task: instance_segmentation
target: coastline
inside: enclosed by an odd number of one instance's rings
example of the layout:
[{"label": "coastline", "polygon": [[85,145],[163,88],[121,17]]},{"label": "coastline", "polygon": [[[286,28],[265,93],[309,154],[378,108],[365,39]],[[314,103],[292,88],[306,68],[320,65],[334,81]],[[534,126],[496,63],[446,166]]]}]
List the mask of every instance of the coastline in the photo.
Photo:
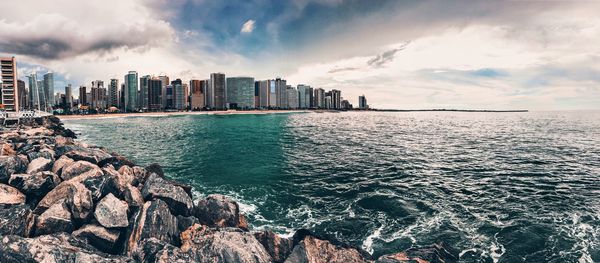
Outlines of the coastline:
[{"label": "coastline", "polygon": [[252,115],[275,114],[302,113],[314,112],[310,110],[255,110],[251,111],[197,111],[175,112],[157,112],[123,113],[96,114],[82,115],[54,115],[62,120],[96,119],[111,118],[139,117],[152,117],[175,116],[198,115]]}]

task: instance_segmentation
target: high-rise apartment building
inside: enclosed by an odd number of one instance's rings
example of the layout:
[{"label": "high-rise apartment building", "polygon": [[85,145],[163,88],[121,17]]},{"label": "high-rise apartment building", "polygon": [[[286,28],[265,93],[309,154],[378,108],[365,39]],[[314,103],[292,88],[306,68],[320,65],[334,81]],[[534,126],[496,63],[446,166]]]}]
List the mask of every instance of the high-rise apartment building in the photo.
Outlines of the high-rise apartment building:
[{"label": "high-rise apartment building", "polygon": [[159,76],[158,79],[161,80],[161,98],[162,108],[165,109],[167,108],[167,99],[166,90],[167,92],[166,86],[169,85],[170,85],[169,77],[165,75],[161,76]]},{"label": "high-rise apartment building", "polygon": [[118,107],[120,106],[119,99],[120,95],[119,90],[119,86],[118,79],[111,79],[110,82],[107,95],[108,99],[107,106],[110,107]]},{"label": "high-rise apartment building", "polygon": [[359,109],[364,110],[368,109],[367,99],[366,99],[365,95],[363,95],[358,97]]},{"label": "high-rise apartment building", "polygon": [[37,78],[37,74],[33,73],[28,76],[29,92],[29,101],[30,109],[34,109],[41,110],[40,100],[39,95],[38,87],[37,82],[38,84]]},{"label": "high-rise apartment building", "polygon": [[315,108],[321,109],[325,108],[325,93],[324,89],[320,88],[316,88],[318,89],[314,89],[314,93],[313,100],[314,101],[313,106]]},{"label": "high-rise apartment building", "polygon": [[341,95],[341,91],[337,90],[333,89],[335,90],[331,90],[332,106],[333,109],[341,109],[341,102],[342,98]]},{"label": "high-rise apartment building", "polygon": [[19,101],[19,97],[17,83],[17,68],[16,61],[15,57],[7,57],[3,58],[0,58],[0,69],[1,73],[0,84],[0,104],[2,108],[8,111],[18,111],[20,108]]},{"label": "high-rise apartment building", "polygon": [[161,80],[157,78],[153,78],[148,81],[148,109],[151,111],[158,111],[162,109],[163,108],[162,99],[162,80]]},{"label": "high-rise apartment building", "polygon": [[20,79],[18,79],[17,82],[17,96],[18,104],[20,109],[28,109],[28,102],[27,95],[28,93],[24,81]]},{"label": "high-rise apartment building", "polygon": [[289,86],[288,85],[287,92],[287,103],[286,108],[291,109],[296,109],[300,107],[299,92],[296,88]]},{"label": "high-rise apartment building", "polygon": [[212,103],[211,108],[219,110],[224,110],[226,107],[226,81],[224,73],[212,73],[210,76],[210,89],[212,92]]},{"label": "high-rise apartment building", "polygon": [[129,73],[124,77],[125,81],[124,104],[124,109],[127,111],[135,111],[139,108],[138,101],[138,73],[135,71],[129,71]]},{"label": "high-rise apartment building", "polygon": [[184,86],[181,79],[177,79],[171,82],[171,84],[173,89],[172,93],[173,107],[174,109],[181,110],[185,109],[185,97]]},{"label": "high-rise apartment building", "polygon": [[273,109],[278,108],[278,96],[276,82],[275,80],[268,80],[268,92],[269,90],[268,97],[267,95],[269,101],[268,103],[268,107]]},{"label": "high-rise apartment building", "polygon": [[258,103],[256,106],[257,108],[266,109],[269,107],[270,97],[270,81],[268,80],[261,80],[263,81],[258,81],[258,94],[259,98],[258,99]]},{"label": "high-rise apartment building", "polygon": [[208,83],[204,80],[190,80],[190,85],[189,83],[191,95],[190,96],[190,109],[193,110],[199,110],[204,108],[205,106],[205,88],[207,84]]},{"label": "high-rise apartment building", "polygon": [[230,77],[226,79],[227,93],[227,99],[226,97],[227,107],[229,108],[250,109],[255,108],[254,100],[255,88],[254,82],[254,78],[250,77]]},{"label": "high-rise apartment building", "polygon": [[276,78],[275,81],[275,87],[277,100],[276,101],[276,108],[283,109],[283,108],[287,108],[287,87],[286,80],[284,80],[280,78]]},{"label": "high-rise apartment building", "polygon": [[145,110],[148,110],[149,106],[149,81],[152,77],[149,75],[147,75],[140,78],[139,99],[138,98],[139,103],[139,107]]},{"label": "high-rise apartment building", "polygon": [[65,87],[65,106],[69,109],[73,107],[73,99],[72,90],[72,86],[73,85],[69,84]]},{"label": "high-rise apartment building", "polygon": [[87,88],[84,86],[80,86],[79,91],[79,104],[83,106],[87,106],[88,105],[87,96]]},{"label": "high-rise apartment building", "polygon": [[43,75],[43,85],[45,100],[46,104],[49,109],[53,107],[55,99],[54,98],[54,82],[53,73],[49,72]]}]

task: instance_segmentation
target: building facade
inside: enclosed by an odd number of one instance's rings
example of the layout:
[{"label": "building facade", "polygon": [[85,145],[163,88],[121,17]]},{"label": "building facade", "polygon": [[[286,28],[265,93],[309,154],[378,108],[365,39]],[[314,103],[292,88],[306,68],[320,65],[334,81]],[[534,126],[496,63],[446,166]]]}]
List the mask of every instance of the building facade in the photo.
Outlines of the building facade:
[{"label": "building facade", "polygon": [[251,109],[255,108],[254,97],[255,91],[254,78],[250,77],[231,77],[226,79],[227,95],[226,100],[228,108]]},{"label": "building facade", "polygon": [[149,91],[149,81],[151,78],[150,74],[145,76],[140,77],[139,90],[139,99],[138,97],[139,104],[139,108],[146,110],[148,110],[149,106],[149,99],[148,95]]},{"label": "building facade", "polygon": [[65,87],[65,107],[69,109],[71,109],[73,106],[73,99],[72,90],[72,86],[73,85],[69,84]]},{"label": "building facade", "polygon": [[138,105],[138,73],[135,71],[129,71],[129,73],[124,77],[125,81],[124,104],[124,109],[127,111],[135,111],[139,108]]},{"label": "building facade", "polygon": [[363,95],[358,97],[359,109],[364,110],[368,109],[367,99],[366,99],[365,95]]},{"label": "building facade", "polygon": [[43,76],[44,98],[48,108],[51,109],[54,105],[54,100],[55,102],[54,95],[54,82],[53,73],[49,72],[43,75]]},{"label": "building facade", "polygon": [[21,109],[18,98],[19,98],[17,83],[17,68],[16,61],[15,57],[8,57],[4,58],[0,58],[0,69],[1,73],[0,84],[0,104],[2,108],[8,111],[17,111]]},{"label": "building facade", "polygon": [[211,108],[219,110],[224,110],[226,107],[226,81],[224,73],[212,73],[210,77],[211,83],[210,88],[212,92],[212,103]]},{"label": "building facade", "polygon": [[162,110],[163,106],[162,101],[162,80],[161,80],[157,78],[153,78],[148,81],[148,110],[151,111],[158,111]]},{"label": "building facade", "polygon": [[110,83],[108,90],[108,99],[107,106],[110,107],[117,107],[117,108],[121,106],[119,102],[119,86],[118,79],[112,79],[111,78]]}]

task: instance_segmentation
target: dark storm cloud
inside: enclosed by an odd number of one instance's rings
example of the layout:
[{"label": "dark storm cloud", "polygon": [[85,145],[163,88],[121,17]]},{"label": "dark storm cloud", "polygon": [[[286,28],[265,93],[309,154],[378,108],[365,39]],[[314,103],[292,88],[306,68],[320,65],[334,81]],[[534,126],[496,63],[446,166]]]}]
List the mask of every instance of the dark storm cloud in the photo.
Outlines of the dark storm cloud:
[{"label": "dark storm cloud", "polygon": [[[9,41],[5,42],[4,41],[0,42],[0,52],[18,54],[22,54],[44,59],[54,59],[59,58],[73,50],[73,47],[68,43],[59,39],[46,38],[42,39],[36,39],[32,38],[30,39],[8,39]],[[7,39],[3,38],[6,41]]]}]

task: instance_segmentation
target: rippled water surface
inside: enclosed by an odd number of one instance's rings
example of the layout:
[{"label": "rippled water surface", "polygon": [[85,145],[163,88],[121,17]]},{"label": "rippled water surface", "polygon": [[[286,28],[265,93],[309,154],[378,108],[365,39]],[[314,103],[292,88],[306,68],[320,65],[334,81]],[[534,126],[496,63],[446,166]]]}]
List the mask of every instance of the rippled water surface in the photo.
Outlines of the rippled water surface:
[{"label": "rippled water surface", "polygon": [[169,176],[194,185],[198,195],[221,193],[231,195],[242,204],[254,228],[269,228],[285,234],[302,227],[351,243],[377,255],[441,241],[449,242],[461,252],[461,262],[600,262],[600,112],[462,113],[438,112],[374,113],[320,113],[216,116],[206,115],[159,117],[137,117],[65,121],[67,127],[75,130],[83,141],[103,146],[127,156],[140,164],[161,163]]}]

